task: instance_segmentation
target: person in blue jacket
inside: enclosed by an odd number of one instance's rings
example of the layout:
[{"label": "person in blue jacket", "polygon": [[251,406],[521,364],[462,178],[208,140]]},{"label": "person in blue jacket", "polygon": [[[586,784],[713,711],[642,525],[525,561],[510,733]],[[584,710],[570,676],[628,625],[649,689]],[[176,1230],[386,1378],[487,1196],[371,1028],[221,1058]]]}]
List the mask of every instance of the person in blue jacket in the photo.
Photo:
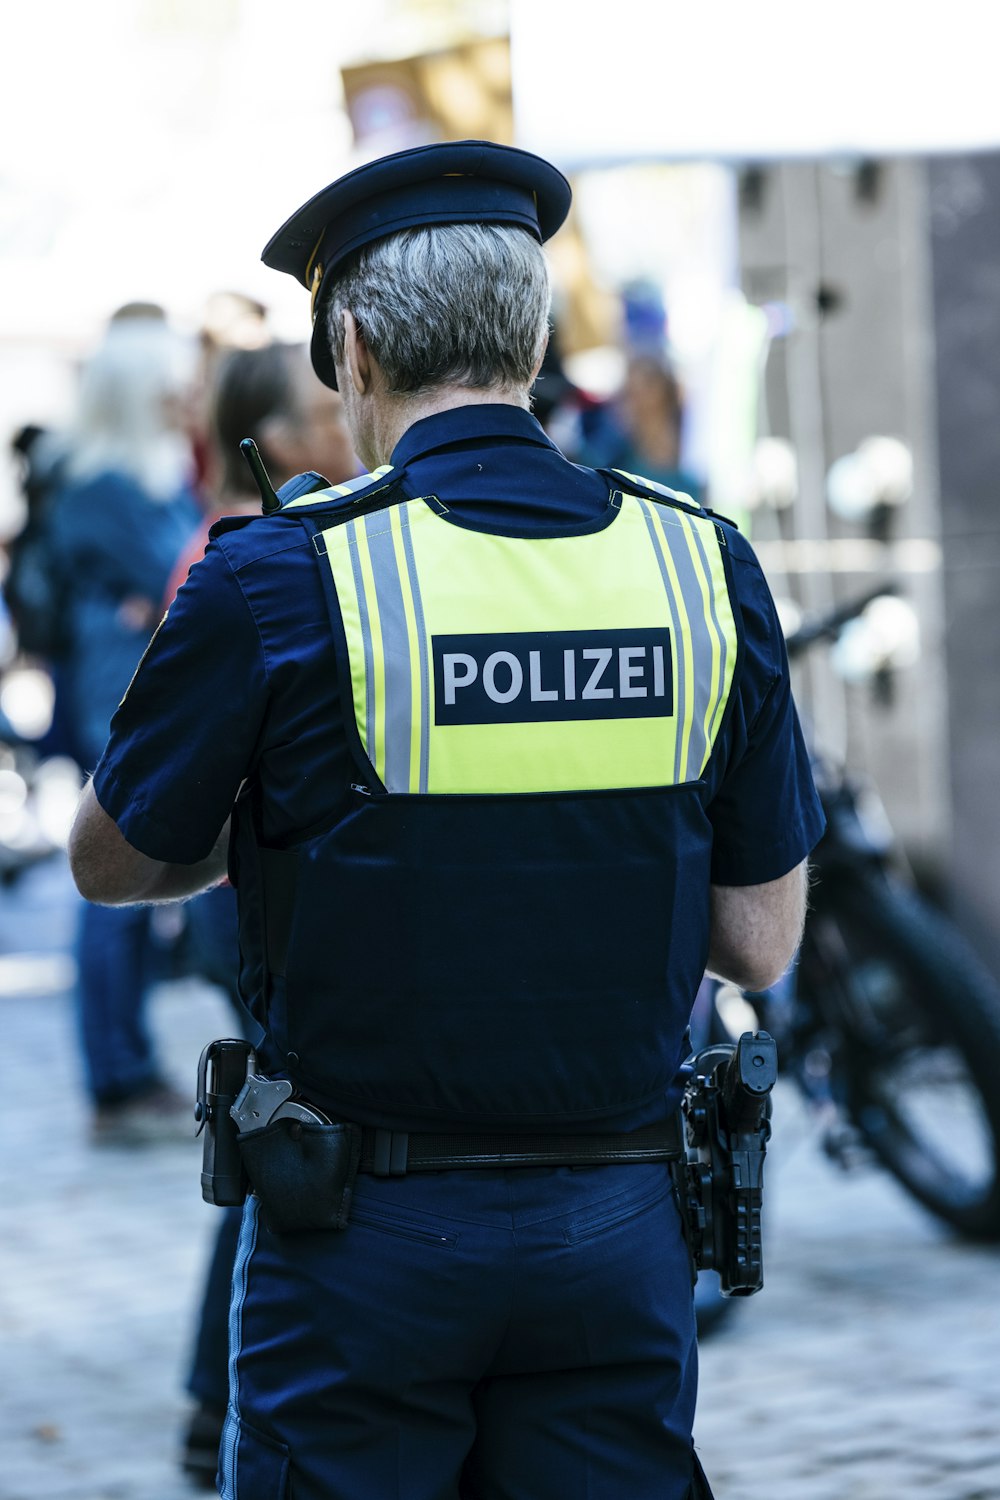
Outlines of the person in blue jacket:
[{"label": "person in blue jacket", "polygon": [[[183,427],[194,368],[182,343],[162,319],[140,309],[143,315],[115,318],[82,370],[74,428],[67,440],[59,490],[53,497],[49,531],[62,579],[66,649],[60,668],[64,712],[74,750],[85,772],[92,772],[101,757],[112,717],[160,617],[165,583],[200,514],[190,483],[191,453]],[[96,1144],[145,1144],[178,1127],[187,1114],[182,1097],[165,1078],[148,1024],[147,999],[163,960],[148,907],[111,909],[86,902],[80,913],[77,941],[77,1013],[87,1089],[93,1106],[92,1137]]]},{"label": "person in blue jacket", "polygon": [[[230,874],[239,895],[242,993],[258,1025],[257,1069],[332,1124],[279,1120],[248,1130],[243,1149],[255,1189],[245,1208],[230,1313],[230,1393],[218,1482],[226,1500],[357,1500],[357,1496],[468,1500],[674,1500],[709,1494],[692,1442],[697,1370],[691,1276],[671,1173],[688,1014],[705,968],[744,987],[765,987],[787,967],[802,929],[806,859],[822,828],[773,603],[753,551],[733,527],[643,477],[569,465],[531,416],[529,394],[548,336],[549,285],[541,243],[557,231],[570,207],[566,179],[538,156],[486,142],[451,142],[399,153],[359,168],[316,194],[271,239],[263,258],[313,292],[313,368],[341,393],[356,452],[371,472],[339,486],[286,485],[278,509],[218,525],[134,677],[74,825],[70,860],[83,893],[112,905],[180,899]],[[351,1142],[346,1178],[310,1177],[307,1152],[336,1140]],[[295,1168],[277,1187],[263,1168],[276,1142]]]}]

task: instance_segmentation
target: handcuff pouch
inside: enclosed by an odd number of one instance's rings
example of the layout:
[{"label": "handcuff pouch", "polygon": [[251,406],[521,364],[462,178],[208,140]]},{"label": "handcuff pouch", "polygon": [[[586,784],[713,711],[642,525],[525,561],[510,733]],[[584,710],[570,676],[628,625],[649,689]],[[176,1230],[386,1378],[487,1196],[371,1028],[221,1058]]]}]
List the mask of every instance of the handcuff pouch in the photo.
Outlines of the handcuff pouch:
[{"label": "handcuff pouch", "polygon": [[343,1229],[347,1225],[361,1150],[361,1128],[344,1122],[325,1124],[282,1118],[261,1129],[240,1135],[240,1151],[253,1190],[260,1202],[266,1227],[275,1234],[314,1230]]}]

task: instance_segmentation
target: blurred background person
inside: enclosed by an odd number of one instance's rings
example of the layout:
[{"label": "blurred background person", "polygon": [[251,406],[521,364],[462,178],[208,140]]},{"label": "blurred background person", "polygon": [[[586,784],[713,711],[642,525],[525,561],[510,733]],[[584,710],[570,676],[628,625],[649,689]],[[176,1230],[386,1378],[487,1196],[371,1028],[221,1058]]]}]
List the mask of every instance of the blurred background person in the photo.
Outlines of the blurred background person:
[{"label": "blurred background person", "polygon": [[539,373],[531,392],[532,412],[547,434],[566,457],[575,462],[582,462],[580,455],[585,451],[596,456],[611,450],[620,442],[620,431],[610,402],[583,389],[569,377],[563,358],[559,326],[557,322],[550,328],[550,337]]},{"label": "blurred background person", "polygon": [[616,465],[688,494],[701,502],[703,487],[698,479],[680,463],[684,410],[682,387],[675,370],[664,355],[638,353],[631,356],[627,365],[624,385],[619,400],[619,412],[625,439],[623,453]]},{"label": "blurred background person", "polygon": [[595,468],[616,468],[653,480],[705,503],[706,485],[682,459],[685,436],[685,394],[671,351],[668,311],[660,287],[641,278],[626,284],[619,294],[621,373],[612,394],[599,397],[578,387],[565,368],[559,325],[552,329],[549,345],[532,393],[532,411],[560,450],[573,461]]},{"label": "blurred background person", "polygon": [[3,582],[3,598],[14,630],[17,654],[34,662],[50,677],[53,688],[52,718],[48,729],[36,743],[39,755],[65,755],[79,762],[81,757],[74,744],[65,711],[64,664],[69,645],[69,633],[63,596],[63,573],[55,550],[51,521],[53,498],[64,481],[65,434],[31,422],[18,429],[11,441],[25,511],[21,527],[4,545],[7,567]]},{"label": "blurred background person", "polygon": [[[210,524],[221,515],[260,514],[261,498],[238,446],[248,436],[256,443],[275,489],[304,470],[315,469],[336,484],[361,472],[344,418],[341,396],[321,384],[312,370],[306,346],[272,343],[259,348],[240,348],[221,353],[213,363],[208,400],[208,473],[215,477],[215,491],[205,497],[206,516],[179,558],[168,587],[167,605],[203,552]],[[187,1388],[197,1403],[183,1437],[182,1468],[197,1485],[213,1490],[228,1395],[228,1338],[229,1296],[242,1210],[229,1208],[222,1213],[205,1284]],[[190,965],[225,992],[233,1005],[243,1035],[251,1025],[239,999],[236,894],[227,882],[186,904]]]},{"label": "blurred background person", "polygon": [[667,356],[649,349],[629,354],[622,386],[612,405],[612,420],[603,422],[596,441],[582,443],[579,461],[588,465],[618,468],[665,485],[704,503],[705,487],[696,475],[681,464],[684,411],[684,396],[679,378]]},{"label": "blurred background person", "polygon": [[[101,754],[111,719],[157,622],[169,573],[198,520],[199,508],[190,483],[191,453],[186,431],[194,366],[192,355],[153,304],[131,304],[112,319],[102,342],[81,371],[75,418],[65,444],[59,487],[52,499],[50,527],[60,571],[66,647],[62,661],[63,710],[72,745],[84,771],[92,770]],[[147,1025],[146,1001],[157,972],[158,953],[150,908],[112,909],[83,903],[77,939],[77,1010],[86,1084],[93,1103],[92,1139],[97,1143],[138,1144],[180,1130],[190,1136],[190,1103],[164,1079]]]},{"label": "blurred background person", "polygon": [[218,499],[217,448],[209,431],[211,399],[218,365],[234,350],[259,349],[271,343],[275,335],[270,326],[268,309],[263,303],[238,291],[223,290],[210,293],[203,306],[198,334],[199,361],[193,419],[189,430],[199,493],[204,505],[211,511]]},{"label": "blurred background person", "polygon": [[202,555],[211,524],[222,515],[259,514],[262,500],[238,445],[244,437],[253,437],[275,489],[298,473],[313,468],[335,483],[361,472],[344,419],[341,397],[320,384],[313,373],[304,346],[271,341],[259,348],[234,348],[213,354],[208,377],[207,453],[204,469],[208,490],[203,496],[203,518],[190,536],[171,574],[166,595],[167,605],[182,584],[191,565]]}]

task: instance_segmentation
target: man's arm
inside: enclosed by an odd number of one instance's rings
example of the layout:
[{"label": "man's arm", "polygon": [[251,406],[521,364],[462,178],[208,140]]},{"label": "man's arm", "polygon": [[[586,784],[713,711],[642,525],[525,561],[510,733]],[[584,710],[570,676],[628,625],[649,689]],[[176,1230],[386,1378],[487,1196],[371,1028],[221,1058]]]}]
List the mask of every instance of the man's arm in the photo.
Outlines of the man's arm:
[{"label": "man's arm", "polygon": [[173,901],[194,895],[221,882],[227,872],[229,821],[225,823],[210,854],[196,864],[165,863],[146,856],[127,842],[115,822],[102,808],[89,782],[83,791],[69,840],[70,867],[78,889],[86,899],[97,904],[113,906]]},{"label": "man's arm", "polygon": [[713,885],[711,889],[710,932],[708,967],[710,973],[743,989],[755,991],[766,989],[780,978],[793,958],[801,938],[807,903],[807,862],[803,862],[785,875],[763,884],[742,886]]}]

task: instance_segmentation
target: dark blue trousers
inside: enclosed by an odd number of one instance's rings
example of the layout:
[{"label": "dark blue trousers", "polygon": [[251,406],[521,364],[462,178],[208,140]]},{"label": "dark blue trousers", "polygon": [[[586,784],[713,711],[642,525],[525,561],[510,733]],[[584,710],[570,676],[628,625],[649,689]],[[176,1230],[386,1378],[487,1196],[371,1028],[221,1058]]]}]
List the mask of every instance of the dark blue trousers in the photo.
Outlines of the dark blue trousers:
[{"label": "dark blue trousers", "polygon": [[230,1335],[230,1409],[221,1450],[220,1491],[226,1500],[640,1500],[686,1500],[692,1476],[692,1430],[696,1390],[696,1347],[690,1272],[668,1167],[646,1165],[449,1172],[383,1179],[362,1175],[346,1231],[277,1236],[268,1233],[254,1198],[245,1211],[235,1269]]},{"label": "dark blue trousers", "polygon": [[76,949],[78,969],[77,992],[77,1016],[89,1091],[98,1104],[121,1102],[158,1082],[158,1068],[146,1015],[148,992],[157,974],[157,949],[151,932],[151,907],[104,907],[84,902],[80,909]]}]

